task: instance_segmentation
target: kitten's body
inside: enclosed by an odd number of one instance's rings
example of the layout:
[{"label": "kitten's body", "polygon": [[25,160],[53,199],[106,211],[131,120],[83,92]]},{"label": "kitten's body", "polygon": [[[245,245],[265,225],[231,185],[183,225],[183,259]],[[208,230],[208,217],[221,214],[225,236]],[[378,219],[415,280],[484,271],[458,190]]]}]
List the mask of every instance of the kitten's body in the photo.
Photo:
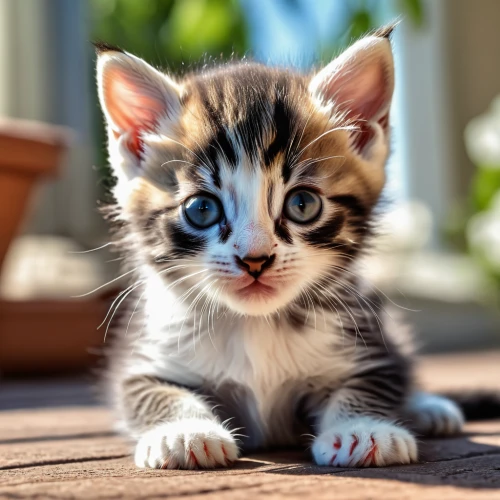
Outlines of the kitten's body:
[{"label": "kitten's body", "polygon": [[[229,311],[210,312],[210,327],[208,308],[203,317],[188,314],[188,305],[178,311],[174,318],[162,304],[175,304],[176,296],[162,291],[161,286],[150,289],[147,285],[142,299],[150,309],[148,321],[136,316],[130,327],[128,337],[121,340],[123,357],[115,355],[116,369],[112,372],[115,382],[137,375],[147,375],[182,386],[191,388],[201,395],[207,397],[221,421],[231,418],[228,428],[244,428],[242,440],[245,449],[296,445],[304,441],[304,434],[315,431],[309,425],[316,407],[354,374],[361,364],[360,358],[365,358],[363,370],[375,363],[381,353],[387,359],[395,357],[401,366],[400,377],[410,370],[411,362],[396,347],[390,333],[389,322],[394,321],[374,303],[361,308],[355,299],[346,294],[343,299],[362,330],[356,340],[356,332],[342,330],[342,323],[352,326],[352,320],[347,312],[340,312],[340,320],[336,312],[317,303],[304,305],[301,319],[304,323],[291,323],[287,316],[267,318],[233,316]],[[384,340],[378,328],[364,329],[370,307],[377,308],[380,320],[385,322],[386,333]],[[393,411],[393,419],[402,417],[401,406]],[[371,352],[365,346],[365,342],[370,344]],[[388,388],[394,382],[387,380]],[[405,341],[405,349],[411,347]],[[373,299],[365,295],[367,301]]]},{"label": "kitten's body", "polygon": [[[110,157],[119,182],[114,192],[119,205],[113,216],[123,251],[135,275],[132,320],[123,323],[112,362],[111,379],[117,411],[128,433],[137,439],[136,462],[139,466],[192,468],[227,465],[239,455],[234,432],[238,428],[244,449],[298,445],[306,434],[315,434],[312,453],[318,465],[361,466],[407,463],[417,458],[416,442],[407,425],[423,433],[451,433],[459,431],[463,420],[459,408],[445,399],[414,392],[410,340],[369,287],[365,289],[356,273],[356,263],[370,233],[373,210],[384,183],[384,166],[389,150],[388,115],[393,86],[393,71],[388,32],[381,32],[358,43],[313,77],[244,63],[192,75],[177,84],[133,56],[105,47],[101,51],[98,65],[101,101],[108,121]],[[213,214],[216,222],[200,227]]]}]

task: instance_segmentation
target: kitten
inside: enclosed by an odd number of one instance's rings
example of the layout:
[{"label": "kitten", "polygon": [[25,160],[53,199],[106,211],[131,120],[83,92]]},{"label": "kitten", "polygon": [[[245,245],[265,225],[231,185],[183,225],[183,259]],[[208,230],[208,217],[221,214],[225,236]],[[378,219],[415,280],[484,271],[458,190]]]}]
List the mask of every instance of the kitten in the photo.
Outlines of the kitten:
[{"label": "kitten", "polygon": [[118,304],[132,295],[131,321],[125,321],[111,360],[110,378],[117,412],[127,433],[136,440],[135,463],[140,467],[194,469],[231,465],[243,450],[300,445],[309,432],[313,434],[312,455],[317,465],[363,467],[416,462],[418,453],[415,434],[457,434],[463,426],[463,412],[449,399],[416,391],[410,341],[379,299],[356,275],[356,264],[367,244],[373,211],[385,182],[384,167],[389,151],[389,112],[394,85],[394,70],[388,27],[358,41],[319,72],[308,75],[248,62],[234,63],[188,75],[177,82],[132,55],[110,46],[98,45],[98,88],[108,130],[110,160],[118,182],[114,190],[117,204],[111,216],[135,282],[117,298]]}]

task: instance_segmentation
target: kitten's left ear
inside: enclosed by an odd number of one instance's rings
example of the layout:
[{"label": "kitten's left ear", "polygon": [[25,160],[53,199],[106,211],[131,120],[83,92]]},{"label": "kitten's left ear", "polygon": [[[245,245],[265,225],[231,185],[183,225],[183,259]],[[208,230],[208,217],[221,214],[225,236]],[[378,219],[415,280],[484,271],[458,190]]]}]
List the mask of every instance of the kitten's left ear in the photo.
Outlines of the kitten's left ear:
[{"label": "kitten's left ear", "polygon": [[361,153],[366,153],[366,147],[377,132],[377,124],[382,129],[383,135],[387,139],[389,111],[394,87],[394,66],[392,52],[389,37],[392,31],[392,27],[388,27],[358,41],[314,76],[311,81],[309,87],[310,91],[316,100],[324,110],[335,115],[340,115],[346,123],[353,125],[356,129],[352,136],[354,147]]},{"label": "kitten's left ear", "polygon": [[123,145],[139,163],[143,147],[142,141],[144,134],[158,132],[161,125],[167,120],[174,121],[180,106],[180,98],[181,88],[166,75],[161,73],[142,60],[119,49],[101,44],[96,44],[98,57],[97,66],[97,79],[100,102],[107,121],[109,134],[110,149],[115,141]]}]

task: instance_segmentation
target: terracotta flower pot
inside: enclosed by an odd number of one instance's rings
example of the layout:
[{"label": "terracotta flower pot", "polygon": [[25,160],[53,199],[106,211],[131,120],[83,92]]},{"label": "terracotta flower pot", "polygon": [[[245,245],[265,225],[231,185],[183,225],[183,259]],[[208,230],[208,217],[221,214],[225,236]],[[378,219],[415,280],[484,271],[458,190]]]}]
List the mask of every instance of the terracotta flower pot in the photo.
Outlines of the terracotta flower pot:
[{"label": "terracotta flower pot", "polygon": [[[11,300],[0,297],[0,372],[2,376],[52,373],[84,370],[92,363],[95,357],[90,349],[94,346],[102,347],[104,334],[102,330],[95,330],[104,317],[110,302],[108,295],[103,295],[77,300],[66,298],[48,298],[33,297],[20,300]],[[57,175],[62,156],[72,138],[69,130],[44,124],[15,120],[0,119],[0,270],[9,247],[20,227],[31,195],[36,185],[43,178]]]},{"label": "terracotta flower pot", "polygon": [[37,182],[44,176],[53,176],[57,174],[59,164],[63,153],[67,147],[70,135],[66,129],[40,123],[9,119],[0,119],[0,271],[5,256],[12,240],[21,224],[30,195]]}]

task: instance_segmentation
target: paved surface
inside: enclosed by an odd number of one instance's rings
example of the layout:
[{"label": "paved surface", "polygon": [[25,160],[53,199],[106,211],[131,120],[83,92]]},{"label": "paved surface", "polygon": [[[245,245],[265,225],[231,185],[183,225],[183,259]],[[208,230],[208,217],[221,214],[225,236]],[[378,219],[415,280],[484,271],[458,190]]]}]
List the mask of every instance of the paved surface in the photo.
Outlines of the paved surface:
[{"label": "paved surface", "polygon": [[[373,469],[331,469],[316,467],[309,462],[307,454],[298,452],[278,452],[248,457],[239,461],[233,469],[212,472],[198,471],[157,471],[135,469],[130,457],[131,445],[113,433],[110,415],[103,407],[88,405],[90,398],[81,384],[74,384],[74,391],[83,393],[86,406],[79,406],[70,384],[66,382],[59,393],[54,386],[35,385],[15,384],[0,389],[0,407],[10,409],[0,412],[0,498],[39,498],[62,499],[115,498],[234,499],[350,499],[354,500],[369,499],[397,500],[414,499],[500,499],[500,421],[468,424],[465,435],[456,438],[431,440],[421,443],[421,464]],[[420,374],[424,384],[432,389],[493,388],[500,386],[500,353],[494,353],[428,358],[423,361]],[[65,397],[56,394],[67,394],[69,406],[61,406]],[[47,405],[42,409],[33,409],[37,405]]]}]

